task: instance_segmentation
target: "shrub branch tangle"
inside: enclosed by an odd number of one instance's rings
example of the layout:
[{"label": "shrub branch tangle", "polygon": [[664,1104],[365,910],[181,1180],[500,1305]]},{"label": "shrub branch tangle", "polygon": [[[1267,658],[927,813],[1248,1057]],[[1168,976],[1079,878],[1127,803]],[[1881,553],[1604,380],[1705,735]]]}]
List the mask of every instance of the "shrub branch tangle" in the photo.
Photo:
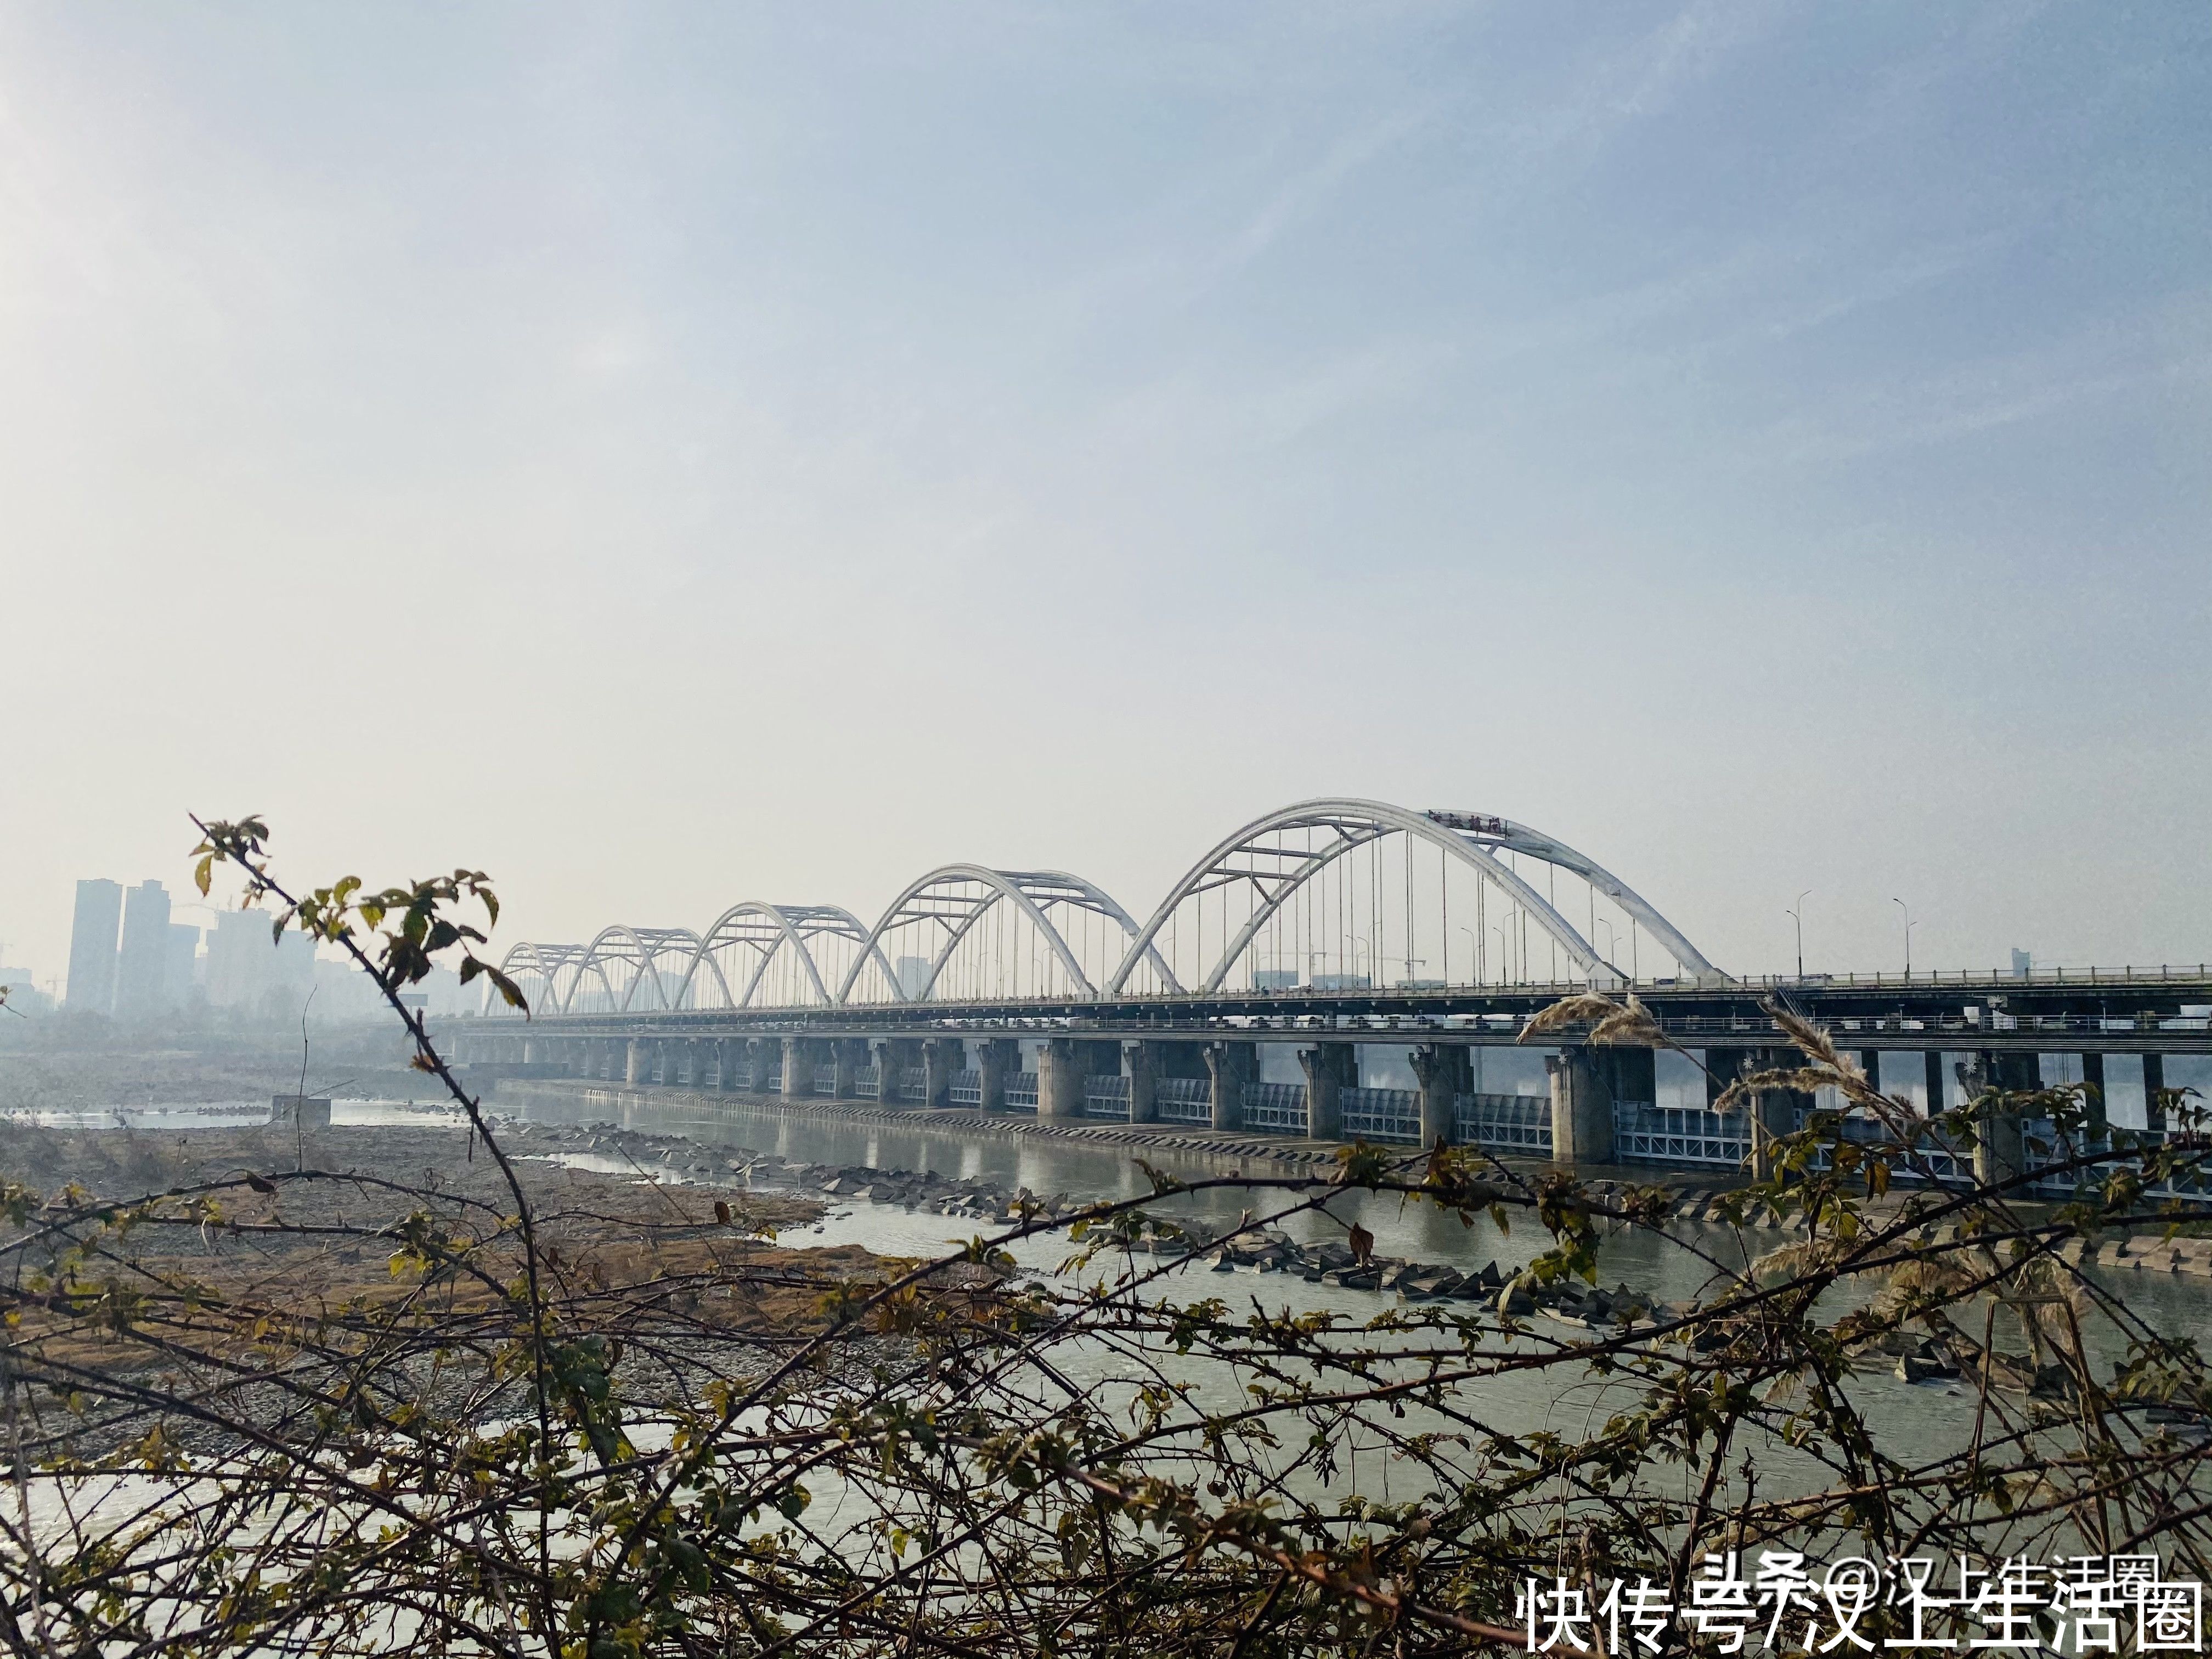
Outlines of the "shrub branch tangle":
[{"label": "shrub branch tangle", "polygon": [[[575,1216],[541,1214],[492,1124],[399,994],[444,954],[521,1006],[460,911],[497,905],[480,872],[371,893],[352,878],[297,896],[271,875],[262,823],[204,823],[199,883],[232,865],[274,921],[343,949],[377,983],[499,1172],[503,1203],[397,1179],[273,1170],[131,1195],[6,1187],[4,1405],[11,1490],[0,1514],[0,1639],[26,1655],[476,1653],[611,1659],[629,1655],[1417,1654],[1522,1644],[1515,1595],[1529,1577],[1584,1586],[1647,1574],[1678,1605],[1707,1552],[1790,1547],[1813,1558],[2163,1553],[2172,1571],[2205,1576],[2207,1379],[2195,1345],[2163,1335],[2075,1262],[2101,1231],[2184,1221],[2153,1188],[2194,1175],[2207,1150],[2189,1099],[2170,1096],[2166,1135],[2108,1134],[2081,1088],[1982,1098],[1931,1121],[1880,1093],[1818,1028],[1771,1010],[1802,1066],[1734,1081],[1725,1096],[1829,1089],[1887,1137],[1869,1144],[1827,1112],[1765,1146],[1768,1175],[1725,1199],[1725,1223],[1782,1223],[1791,1242],[1747,1264],[1727,1233],[1671,1218],[1671,1194],[1514,1170],[1473,1149],[1347,1150],[1327,1176],[1152,1181],[1153,1194],[1054,1219],[1027,1211],[937,1261],[805,1271],[762,1255],[730,1206],[653,1225],[627,1267]],[[1475,1231],[1533,1230],[1542,1249],[1498,1303],[1394,1305],[1362,1322],[1200,1294],[1174,1245],[1188,1195],[1212,1191],[1245,1209],[1229,1244],[1285,1226],[1356,1228],[1347,1200],[1430,1206]],[[1612,1330],[1529,1316],[1525,1292],[1596,1278],[1610,1251],[1659,1249],[1696,1293]],[[1934,1456],[1903,1454],[1869,1399],[1897,1400],[1892,1356],[1918,1343],[1958,1366],[1972,1431]],[[388,1258],[388,1278],[307,1302],[208,1270],[210,1248],[244,1231],[261,1243]],[[2051,1123],[2048,1168],[1966,1182],[1893,1185],[1982,1136],[2000,1111]],[[1639,1005],[1587,995],[1547,1009],[1523,1036],[1668,1046]],[[1009,1250],[1054,1232],[1071,1239],[1064,1272],[1021,1284]],[[284,1219],[340,1182],[354,1219]],[[2029,1201],[2032,1179],[2072,1179],[2068,1202]],[[1876,1607],[1861,1633],[1897,1634],[1898,1609]]]}]

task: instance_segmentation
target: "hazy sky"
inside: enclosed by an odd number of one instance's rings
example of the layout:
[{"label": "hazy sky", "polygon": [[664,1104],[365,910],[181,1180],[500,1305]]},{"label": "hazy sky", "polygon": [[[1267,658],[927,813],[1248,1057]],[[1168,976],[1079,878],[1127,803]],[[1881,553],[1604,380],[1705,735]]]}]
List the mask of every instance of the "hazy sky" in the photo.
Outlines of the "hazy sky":
[{"label": "hazy sky", "polygon": [[466,861],[501,878],[514,938],[585,938],[605,921],[701,926],[736,898],[838,901],[871,918],[907,878],[952,858],[1081,871],[1142,913],[1211,839],[1273,805],[1323,793],[1501,811],[1578,844],[1638,886],[1725,967],[1782,965],[1801,888],[1811,966],[1894,967],[1897,895],[1921,917],[1915,964],[2211,959],[2212,11],[2189,4],[1759,4],[0,7],[0,941],[43,976],[62,969],[74,878],[185,879],[185,811],[267,813],[293,874],[387,878]]}]

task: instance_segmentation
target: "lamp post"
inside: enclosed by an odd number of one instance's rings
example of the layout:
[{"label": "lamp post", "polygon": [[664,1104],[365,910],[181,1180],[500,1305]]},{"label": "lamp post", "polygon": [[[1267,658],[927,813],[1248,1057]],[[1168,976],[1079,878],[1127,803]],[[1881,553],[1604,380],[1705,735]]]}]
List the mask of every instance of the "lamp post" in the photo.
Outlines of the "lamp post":
[{"label": "lamp post", "polygon": [[1804,976],[1802,959],[1802,901],[1814,890],[1806,890],[1798,896],[1796,906],[1785,908],[1785,914],[1790,915],[1796,926],[1796,978],[1801,982]]},{"label": "lamp post", "polygon": [[1898,903],[1903,915],[1903,921],[1905,948],[1905,975],[1909,981],[1911,970],[1911,931],[1917,924],[1910,916],[1909,908],[1901,898],[1893,898],[1893,902]]},{"label": "lamp post", "polygon": [[1488,930],[1500,939],[1501,984],[1504,983],[1505,965],[1509,959],[1506,936],[1502,927],[1493,925]]}]

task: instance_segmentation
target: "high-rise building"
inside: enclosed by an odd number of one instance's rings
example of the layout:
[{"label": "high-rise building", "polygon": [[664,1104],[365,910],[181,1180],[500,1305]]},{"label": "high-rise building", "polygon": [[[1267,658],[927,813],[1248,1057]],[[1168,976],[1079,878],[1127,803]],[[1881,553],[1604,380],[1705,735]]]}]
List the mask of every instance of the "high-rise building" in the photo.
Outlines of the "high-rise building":
[{"label": "high-rise building", "polygon": [[158,880],[149,880],[128,890],[124,905],[120,949],[117,963],[113,1009],[118,1018],[149,1018],[161,1013],[168,1005],[165,982],[169,957],[170,897]]},{"label": "high-rise building", "polygon": [[217,1007],[242,1007],[256,1004],[268,979],[268,963],[274,952],[270,942],[269,917],[260,911],[234,910],[221,913],[207,936],[206,988],[210,1004]]},{"label": "high-rise building", "polygon": [[77,882],[64,1005],[73,1012],[108,1014],[112,1009],[116,981],[118,940],[123,892],[120,884],[103,878]]},{"label": "high-rise building", "polygon": [[288,930],[279,940],[272,939],[270,912],[256,909],[223,912],[207,935],[206,993],[214,1006],[242,1008],[255,1015],[298,1013],[313,985],[314,940],[305,933]]},{"label": "high-rise building", "polygon": [[190,1004],[197,984],[198,950],[201,929],[193,926],[172,922],[168,929],[168,956],[164,978],[165,1005],[173,1009]]}]

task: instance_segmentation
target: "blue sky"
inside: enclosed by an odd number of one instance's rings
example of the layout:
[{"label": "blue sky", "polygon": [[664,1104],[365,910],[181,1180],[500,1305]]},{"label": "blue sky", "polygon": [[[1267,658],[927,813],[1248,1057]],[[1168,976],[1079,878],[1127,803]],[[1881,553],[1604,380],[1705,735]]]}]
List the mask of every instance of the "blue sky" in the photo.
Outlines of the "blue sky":
[{"label": "blue sky", "polygon": [[612,919],[698,925],[738,896],[834,900],[870,915],[912,874],[952,857],[1082,870],[1141,912],[1210,839],[1273,805],[1324,793],[1502,811],[1581,845],[1639,886],[1724,965],[1757,971],[1786,960],[1789,902],[1808,886],[1808,957],[1838,969],[1894,965],[1894,895],[1923,915],[1917,962],[2197,960],[2212,956],[2205,644],[2212,614],[2212,14],[2179,5],[299,8],[0,11],[0,621],[12,718],[0,735],[0,941],[43,974],[60,969],[72,879],[181,875],[185,810],[266,811],[305,874],[483,865],[503,878],[522,934],[572,938]]}]

